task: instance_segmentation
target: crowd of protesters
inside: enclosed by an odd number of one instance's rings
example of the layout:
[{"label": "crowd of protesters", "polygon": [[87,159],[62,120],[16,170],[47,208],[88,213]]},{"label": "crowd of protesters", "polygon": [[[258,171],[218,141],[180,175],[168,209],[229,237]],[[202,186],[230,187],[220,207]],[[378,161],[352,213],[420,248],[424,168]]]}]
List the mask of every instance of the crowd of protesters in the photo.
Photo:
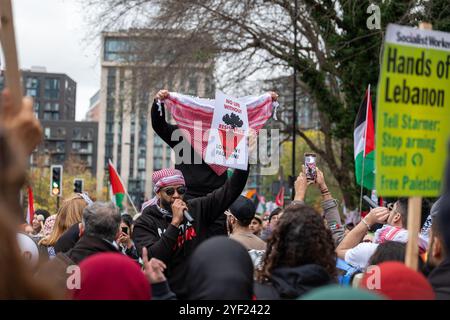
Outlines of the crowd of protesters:
[{"label": "crowd of protesters", "polygon": [[[450,299],[450,262],[448,252],[450,244],[450,195],[445,188],[439,201],[432,208],[419,236],[419,270],[410,269],[404,264],[407,240],[407,200],[399,199],[391,205],[374,208],[356,224],[347,227],[342,224],[338,202],[329,191],[324,174],[318,168],[315,180],[308,180],[303,168],[295,182],[295,197],[290,204],[263,215],[257,215],[254,203],[242,195],[248,176],[248,170],[235,170],[229,178],[226,174],[219,176],[204,162],[200,164],[178,164],[174,169],[169,168],[154,172],[152,177],[155,197],[146,203],[137,218],[123,213],[112,203],[93,201],[85,194],[75,194],[65,199],[55,214],[37,209],[30,225],[23,224],[15,202],[17,197],[7,196],[19,190],[25,179],[27,158],[39,143],[42,132],[39,122],[34,116],[31,102],[25,98],[22,105],[15,106],[7,89],[3,94],[0,118],[0,184],[6,189],[0,200],[0,260],[9,262],[0,264],[0,299],[130,299],[134,300],[205,299],[363,299],[374,300],[395,299]],[[165,89],[156,94],[151,114],[153,127],[158,135],[172,148],[180,141],[170,141],[171,134],[177,127],[166,122],[161,104],[169,94]],[[317,188],[321,195],[321,213],[304,202],[308,188]],[[445,185],[450,185],[450,168],[448,164]],[[250,153],[254,152],[255,143],[250,143]],[[275,101],[278,95],[271,93]]]}]

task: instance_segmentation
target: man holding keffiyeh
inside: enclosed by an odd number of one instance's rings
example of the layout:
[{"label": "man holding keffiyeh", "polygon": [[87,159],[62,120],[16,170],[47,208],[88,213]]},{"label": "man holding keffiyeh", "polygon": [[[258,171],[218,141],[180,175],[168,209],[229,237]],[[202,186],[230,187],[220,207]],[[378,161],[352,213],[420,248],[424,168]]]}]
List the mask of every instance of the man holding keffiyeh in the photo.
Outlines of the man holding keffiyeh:
[{"label": "man holding keffiyeh", "polygon": [[[183,199],[188,200],[204,196],[224,185],[227,179],[226,167],[206,163],[203,158],[207,143],[204,133],[210,128],[214,110],[214,100],[204,99],[187,96],[176,93],[171,93],[167,90],[161,90],[156,94],[151,111],[152,127],[162,140],[166,142],[172,149],[181,144],[185,144],[180,152],[175,152],[176,158],[175,168],[180,170],[188,187]],[[272,106],[279,96],[273,91],[257,97],[246,97],[249,121],[251,129],[259,130],[272,115],[273,110]],[[227,234],[225,216],[221,215],[207,230],[207,236]],[[165,106],[171,111],[173,118],[177,121],[177,125],[167,124],[165,113]],[[194,131],[199,129],[194,122],[201,123],[200,141],[195,141],[196,135]],[[178,129],[182,129],[181,137],[172,139],[172,135]],[[186,157],[188,161],[184,161],[183,151],[188,151],[190,156]],[[152,204],[152,200],[143,204],[143,209],[150,204]]]}]

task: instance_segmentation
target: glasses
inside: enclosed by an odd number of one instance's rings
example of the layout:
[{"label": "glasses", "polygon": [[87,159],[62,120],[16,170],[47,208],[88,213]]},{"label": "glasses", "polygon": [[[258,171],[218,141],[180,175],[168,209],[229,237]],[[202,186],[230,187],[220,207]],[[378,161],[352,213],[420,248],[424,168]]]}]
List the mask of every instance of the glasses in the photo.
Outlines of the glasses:
[{"label": "glasses", "polygon": [[174,187],[170,187],[162,189],[161,190],[169,196],[173,196],[175,193],[176,190],[179,195],[183,195],[185,194],[187,190],[186,187],[182,186],[179,187],[175,189]]},{"label": "glasses", "polygon": [[398,210],[394,209],[395,202],[391,203],[390,202],[387,206],[388,210],[393,213],[396,213],[397,211]]}]

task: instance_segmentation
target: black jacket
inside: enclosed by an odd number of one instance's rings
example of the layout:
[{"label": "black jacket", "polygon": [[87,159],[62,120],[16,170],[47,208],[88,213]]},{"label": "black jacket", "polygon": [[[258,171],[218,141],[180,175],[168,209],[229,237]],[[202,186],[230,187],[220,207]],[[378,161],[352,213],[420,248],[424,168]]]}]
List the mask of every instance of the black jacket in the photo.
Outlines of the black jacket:
[{"label": "black jacket", "polygon": [[197,198],[187,201],[187,205],[189,212],[194,219],[192,224],[184,220],[178,229],[171,224],[171,216],[164,216],[158,209],[156,205],[147,207],[136,221],[133,232],[133,240],[140,255],[143,246],[147,247],[149,253],[149,257],[154,257],[159,259],[166,263],[167,267],[166,274],[171,288],[180,299],[186,299],[186,288],[184,283],[186,275],[187,260],[194,250],[197,245],[206,238],[208,228],[219,216],[224,215],[224,211],[231,205],[240,194],[245,186],[248,176],[248,171],[235,170],[233,175],[223,186],[204,197]]},{"label": "black jacket", "polygon": [[304,294],[312,289],[329,284],[336,283],[334,281],[323,267],[313,264],[308,264],[292,268],[283,267],[274,269],[270,281],[266,283],[255,283],[255,295],[257,300],[272,299],[270,300],[289,299],[295,299]]},{"label": "black jacket", "polygon": [[106,252],[115,252],[120,253],[116,247],[106,240],[91,236],[83,235],[73,248],[66,253],[66,256],[76,264],[78,264],[83,260],[88,257],[97,253]]},{"label": "black jacket", "polygon": [[436,300],[450,300],[450,258],[448,258],[443,262],[430,273],[428,279],[436,295]]},{"label": "black jacket", "polygon": [[[194,198],[204,196],[213,191],[223,186],[227,179],[227,174],[226,172],[219,176],[211,169],[209,165],[205,163],[201,156],[195,152],[189,141],[188,144],[191,149],[191,161],[189,164],[181,163],[182,151],[179,154],[175,153],[176,161],[175,168],[182,172],[187,186],[187,196]],[[161,105],[161,112],[158,110],[159,108],[155,100],[151,110],[152,127],[159,136],[165,142],[173,149],[176,145],[184,140],[182,136],[179,141],[172,141],[171,137],[173,132],[178,129],[178,125],[171,125],[166,122],[164,104]]]},{"label": "black jacket", "polygon": [[56,253],[63,253],[68,251],[73,248],[80,238],[79,233],[80,232],[78,223],[76,223],[64,232],[55,244],[54,248]]}]

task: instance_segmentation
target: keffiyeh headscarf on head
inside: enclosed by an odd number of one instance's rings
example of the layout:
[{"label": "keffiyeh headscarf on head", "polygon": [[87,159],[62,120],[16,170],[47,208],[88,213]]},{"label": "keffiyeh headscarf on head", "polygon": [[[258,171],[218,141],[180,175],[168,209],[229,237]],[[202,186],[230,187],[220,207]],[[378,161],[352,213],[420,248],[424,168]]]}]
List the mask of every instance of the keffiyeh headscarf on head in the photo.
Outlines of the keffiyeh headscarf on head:
[{"label": "keffiyeh headscarf on head", "polygon": [[[152,176],[153,188],[154,192],[157,193],[163,188],[168,186],[181,185],[186,186],[185,182],[184,177],[181,171],[176,169],[168,168],[169,169],[164,169],[154,172]],[[157,204],[157,196],[148,201],[143,204],[142,207],[141,212],[148,206]]]},{"label": "keffiyeh headscarf on head", "polygon": [[154,187],[154,192],[157,193],[162,188],[169,186],[177,185],[181,185],[185,186],[185,181],[182,173],[180,170],[168,168],[169,169],[164,169],[154,172],[152,176],[152,180]]}]

